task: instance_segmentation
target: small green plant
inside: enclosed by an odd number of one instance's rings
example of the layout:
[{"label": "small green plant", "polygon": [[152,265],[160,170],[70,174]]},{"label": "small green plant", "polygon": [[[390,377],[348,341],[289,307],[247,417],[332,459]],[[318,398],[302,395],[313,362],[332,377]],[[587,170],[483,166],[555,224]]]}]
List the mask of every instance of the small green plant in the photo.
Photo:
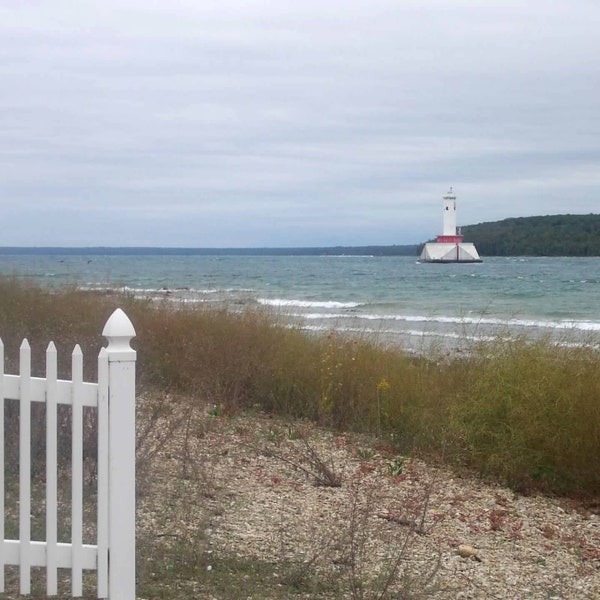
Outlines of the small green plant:
[{"label": "small green plant", "polygon": [[386,462],[388,470],[388,474],[391,476],[398,476],[402,474],[404,469],[404,465],[406,458],[403,456],[398,455],[392,459],[387,460]]},{"label": "small green plant", "polygon": [[269,442],[277,444],[284,438],[284,432],[280,428],[271,426],[261,429],[260,433],[263,438]]},{"label": "small green plant", "polygon": [[224,414],[225,410],[224,406],[219,404],[215,404],[217,405],[213,405],[208,411],[208,414],[210,417],[217,418]]},{"label": "small green plant", "polygon": [[287,438],[290,440],[296,440],[300,439],[304,436],[303,435],[302,431],[298,428],[288,424],[287,429]]},{"label": "small green plant", "polygon": [[372,460],[379,456],[373,448],[365,447],[360,447],[356,449],[356,454],[358,458],[365,461]]},{"label": "small green plant", "polygon": [[240,424],[238,424],[234,426],[234,430],[235,434],[241,436],[245,436],[248,432],[248,427],[244,425]]}]

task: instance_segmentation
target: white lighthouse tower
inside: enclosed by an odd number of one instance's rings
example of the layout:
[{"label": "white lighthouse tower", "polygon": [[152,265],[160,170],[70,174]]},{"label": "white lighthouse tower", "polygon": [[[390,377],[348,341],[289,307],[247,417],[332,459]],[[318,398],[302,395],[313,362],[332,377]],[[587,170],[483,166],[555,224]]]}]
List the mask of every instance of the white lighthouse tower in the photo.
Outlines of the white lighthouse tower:
[{"label": "white lighthouse tower", "polygon": [[454,195],[451,187],[448,193],[443,196],[444,203],[443,222],[443,236],[456,236],[456,196]]},{"label": "white lighthouse tower", "polygon": [[482,261],[473,243],[464,243],[462,235],[457,234],[456,221],[456,197],[451,187],[449,192],[443,196],[443,223],[442,234],[437,236],[437,241],[426,243],[419,258],[419,262],[454,263],[458,262],[463,263],[483,262]]}]

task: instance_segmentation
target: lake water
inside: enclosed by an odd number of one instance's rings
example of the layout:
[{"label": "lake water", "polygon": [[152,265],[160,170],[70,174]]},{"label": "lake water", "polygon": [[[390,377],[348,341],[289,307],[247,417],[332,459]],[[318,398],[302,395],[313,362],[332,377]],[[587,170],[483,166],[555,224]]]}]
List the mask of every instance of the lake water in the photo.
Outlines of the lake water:
[{"label": "lake water", "polygon": [[592,343],[600,334],[600,258],[488,258],[477,264],[420,264],[412,257],[332,256],[286,256],[68,255],[1,255],[0,274],[29,278],[44,285],[55,286],[73,285],[89,289],[123,289],[135,294],[164,297],[174,301],[264,307],[293,320],[308,330],[336,329],[355,333],[370,334],[416,349],[428,343],[458,344],[500,335],[533,337],[547,334],[566,343]]}]

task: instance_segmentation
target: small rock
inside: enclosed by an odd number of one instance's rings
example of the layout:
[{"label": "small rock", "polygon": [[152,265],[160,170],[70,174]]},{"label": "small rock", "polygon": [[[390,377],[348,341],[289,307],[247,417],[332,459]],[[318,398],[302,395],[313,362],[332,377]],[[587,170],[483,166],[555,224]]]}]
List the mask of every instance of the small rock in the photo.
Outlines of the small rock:
[{"label": "small rock", "polygon": [[481,563],[481,559],[478,555],[477,551],[474,547],[464,544],[459,545],[457,550],[459,555],[464,558],[471,558]]}]

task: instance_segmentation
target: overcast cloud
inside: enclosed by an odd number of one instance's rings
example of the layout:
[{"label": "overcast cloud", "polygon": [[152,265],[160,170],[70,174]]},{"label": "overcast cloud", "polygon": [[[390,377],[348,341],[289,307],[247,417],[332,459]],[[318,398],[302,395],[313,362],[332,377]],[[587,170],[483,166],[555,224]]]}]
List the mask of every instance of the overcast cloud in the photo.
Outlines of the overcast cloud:
[{"label": "overcast cloud", "polygon": [[3,224],[0,245],[269,246],[417,243],[438,234],[441,227],[441,197],[452,184],[458,196],[458,222],[463,225],[515,216],[600,212],[600,3],[595,0],[503,0],[306,0],[70,1],[2,0],[0,6],[0,219]]}]

